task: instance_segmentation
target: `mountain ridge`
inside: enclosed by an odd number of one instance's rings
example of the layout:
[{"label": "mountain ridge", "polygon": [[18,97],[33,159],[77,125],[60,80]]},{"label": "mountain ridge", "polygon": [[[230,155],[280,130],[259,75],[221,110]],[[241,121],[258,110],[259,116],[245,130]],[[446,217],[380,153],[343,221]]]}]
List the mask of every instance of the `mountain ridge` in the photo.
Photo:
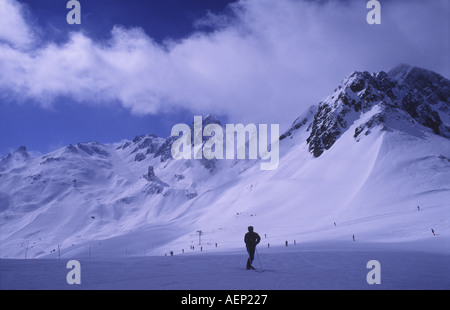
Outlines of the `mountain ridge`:
[{"label": "mountain ridge", "polygon": [[[400,65],[391,70],[389,74],[382,71],[377,73],[361,72],[355,71],[342,81],[332,94],[319,103],[311,128],[311,133],[307,140],[310,152],[318,158],[325,150],[329,149],[344,131],[362,114],[377,105],[381,107],[380,111],[355,133],[355,139],[366,128],[373,127],[374,123],[381,124],[389,127],[386,116],[388,111],[391,117],[394,113],[399,118],[407,118],[433,130],[437,134],[450,138],[450,124],[445,124],[441,119],[439,112],[446,116],[446,121],[449,112],[450,100],[450,81],[429,70],[404,65]],[[425,88],[423,92],[417,92],[417,85],[421,85]],[[403,115],[405,111],[409,115]]]},{"label": "mountain ridge", "polygon": [[[70,145],[38,157],[32,157],[24,146],[0,159],[0,237],[1,257],[49,257],[53,257],[55,246],[60,245],[67,255],[85,255],[94,242],[96,251],[102,255],[120,255],[134,248],[136,252],[159,255],[171,248],[179,251],[198,240],[197,229],[204,232],[205,248],[212,250],[218,241],[225,249],[235,248],[242,228],[252,224],[265,229],[272,237],[271,242],[283,242],[288,235],[307,240],[341,238],[354,232],[372,241],[423,239],[422,231],[431,224],[447,236],[450,224],[441,216],[446,209],[445,200],[450,190],[450,139],[447,135],[449,115],[448,80],[424,69],[402,65],[386,73],[353,72],[324,100],[308,109],[294,121],[291,127],[280,136],[280,167],[270,173],[258,170],[257,160],[172,160],[170,150],[175,137],[162,138],[149,134],[112,144],[92,142]],[[424,220],[414,213],[417,203],[429,209]],[[203,125],[221,122],[216,117],[208,115]],[[380,231],[389,231],[393,235],[388,236]]]}]

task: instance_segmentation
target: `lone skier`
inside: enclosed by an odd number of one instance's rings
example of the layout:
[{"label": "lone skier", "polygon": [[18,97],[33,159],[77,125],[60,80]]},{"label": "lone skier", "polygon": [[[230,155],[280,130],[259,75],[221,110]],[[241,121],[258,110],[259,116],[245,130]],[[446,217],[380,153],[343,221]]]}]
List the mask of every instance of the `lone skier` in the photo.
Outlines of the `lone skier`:
[{"label": "lone skier", "polygon": [[260,236],[255,232],[253,226],[249,226],[248,228],[248,232],[245,234],[244,241],[246,245],[247,251],[249,255],[247,262],[246,268],[247,270],[251,269],[255,269],[252,265],[253,260],[254,262],[254,256],[256,248],[256,246],[261,240]]}]

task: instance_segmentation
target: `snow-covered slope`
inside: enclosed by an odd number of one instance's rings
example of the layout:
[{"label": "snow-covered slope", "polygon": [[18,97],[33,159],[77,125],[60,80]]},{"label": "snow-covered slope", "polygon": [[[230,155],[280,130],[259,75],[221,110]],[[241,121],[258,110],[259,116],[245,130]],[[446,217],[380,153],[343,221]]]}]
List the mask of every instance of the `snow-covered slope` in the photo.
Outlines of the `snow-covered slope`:
[{"label": "snow-covered slope", "polygon": [[[34,290],[92,290],[96,289],[123,290],[157,290],[157,299],[164,299],[167,306],[173,303],[174,307],[180,304],[182,297],[171,291],[169,296],[159,290],[188,290],[193,297],[197,293],[193,290],[223,290],[223,294],[233,294],[234,290],[308,290],[312,289],[367,290],[387,289],[404,290],[448,290],[450,286],[450,276],[449,255],[433,251],[424,252],[416,249],[411,245],[401,246],[348,241],[302,244],[258,249],[258,257],[253,265],[262,268],[263,272],[246,271],[244,267],[247,257],[245,250],[216,253],[199,252],[195,255],[156,256],[148,257],[128,257],[101,259],[78,258],[81,268],[81,285],[69,285],[65,280],[69,271],[66,267],[68,259],[0,259],[1,290],[21,289]],[[381,263],[380,285],[369,285],[366,277],[370,270],[366,268],[367,262],[375,259]],[[279,298],[280,304],[287,296],[274,296],[273,292],[264,292],[272,303]],[[225,297],[221,298],[217,291],[205,293],[216,295],[216,306],[225,303]],[[435,239],[428,243],[436,243],[439,239]]]},{"label": "snow-covered slope", "polygon": [[[291,128],[280,136],[280,161],[278,169],[263,172],[256,160],[173,160],[169,149],[175,139],[145,135],[110,145],[91,142],[68,146],[37,158],[33,157],[22,147],[0,160],[0,258],[10,258],[67,256],[72,257],[105,257],[129,255],[163,255],[170,252],[222,251],[242,247],[244,234],[248,225],[253,225],[263,238],[263,244],[272,246],[295,242],[353,240],[371,242],[405,242],[439,238],[438,247],[448,251],[450,231],[450,129],[450,82],[438,74],[419,68],[402,65],[386,73],[354,72],[341,83],[331,95],[296,119]],[[203,125],[220,122],[211,115],[203,119]],[[431,233],[432,227],[437,235]]]}]

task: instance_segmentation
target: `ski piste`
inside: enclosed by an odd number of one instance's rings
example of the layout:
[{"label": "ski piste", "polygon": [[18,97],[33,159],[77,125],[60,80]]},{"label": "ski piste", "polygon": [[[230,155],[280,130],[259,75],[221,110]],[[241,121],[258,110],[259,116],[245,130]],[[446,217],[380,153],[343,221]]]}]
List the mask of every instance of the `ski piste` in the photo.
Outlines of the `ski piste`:
[{"label": "ski piste", "polygon": [[[252,268],[248,269],[244,267],[245,268],[238,268],[240,267],[236,268],[239,270],[251,272],[250,271],[261,273],[262,273],[266,271],[268,271],[268,270],[256,268]],[[275,270],[270,270],[273,271]]]}]

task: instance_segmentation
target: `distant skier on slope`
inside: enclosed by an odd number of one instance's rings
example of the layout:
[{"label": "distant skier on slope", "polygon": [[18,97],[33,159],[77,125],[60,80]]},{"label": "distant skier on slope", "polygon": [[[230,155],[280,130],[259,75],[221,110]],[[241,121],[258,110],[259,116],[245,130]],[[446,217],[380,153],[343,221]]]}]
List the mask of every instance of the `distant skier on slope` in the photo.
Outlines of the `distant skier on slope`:
[{"label": "distant skier on slope", "polygon": [[247,262],[246,268],[247,270],[251,269],[255,269],[252,265],[253,259],[254,261],[254,256],[256,248],[256,246],[261,240],[260,236],[255,232],[252,230],[254,230],[253,226],[249,226],[248,228],[248,232],[245,234],[244,241],[246,245],[247,251],[249,255]]}]

